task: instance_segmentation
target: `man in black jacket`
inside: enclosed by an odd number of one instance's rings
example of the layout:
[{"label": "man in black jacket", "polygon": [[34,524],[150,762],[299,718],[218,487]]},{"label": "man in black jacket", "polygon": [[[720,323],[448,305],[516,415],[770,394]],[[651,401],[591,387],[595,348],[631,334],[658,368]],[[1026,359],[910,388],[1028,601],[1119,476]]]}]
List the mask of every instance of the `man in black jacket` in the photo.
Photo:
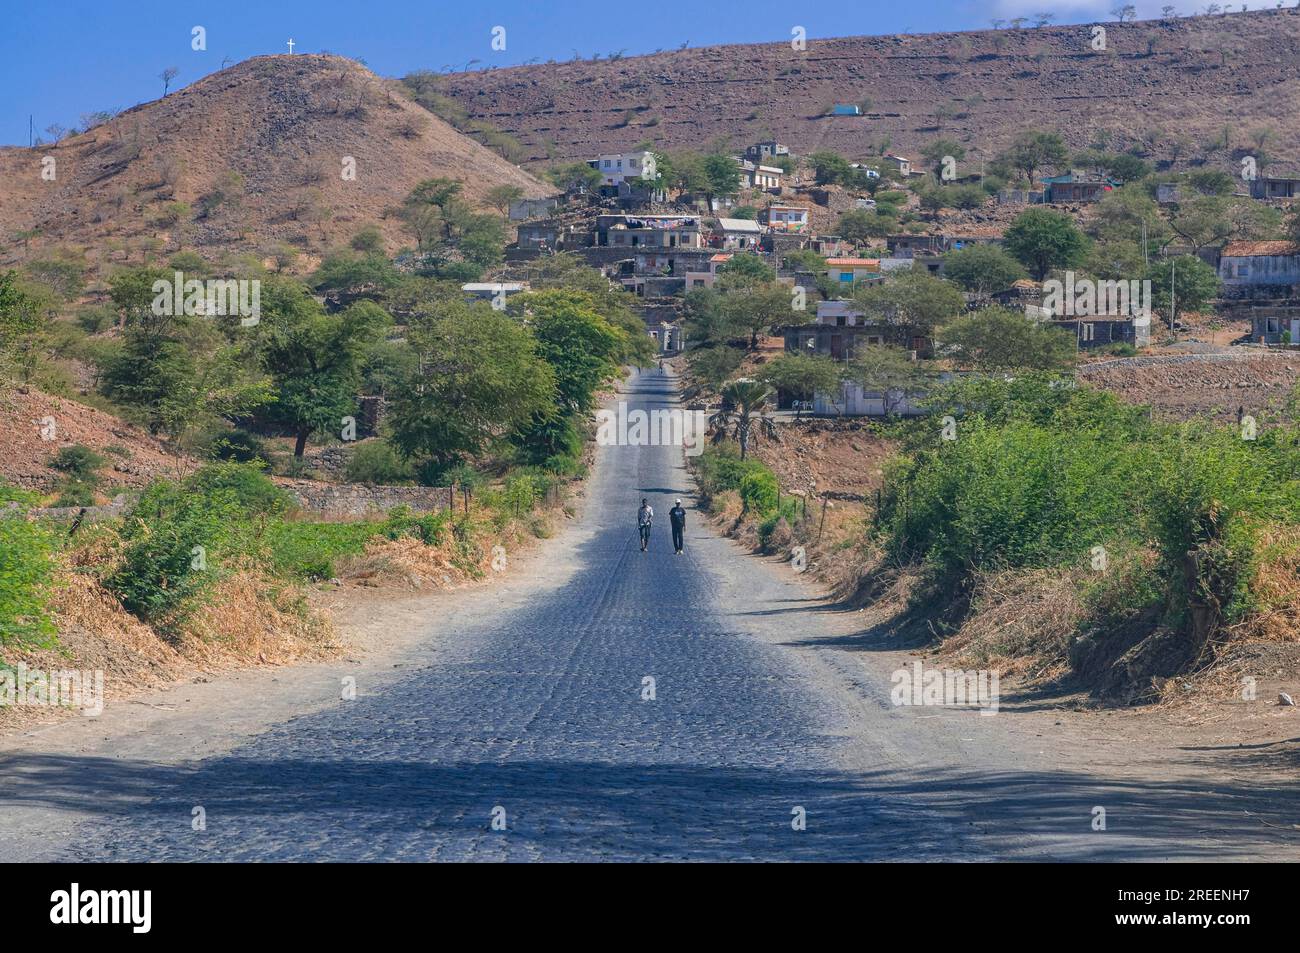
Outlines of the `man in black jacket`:
[{"label": "man in black jacket", "polygon": [[683,537],[686,513],[682,505],[681,499],[677,499],[673,508],[669,511],[670,523],[675,554],[680,555],[683,550]]}]

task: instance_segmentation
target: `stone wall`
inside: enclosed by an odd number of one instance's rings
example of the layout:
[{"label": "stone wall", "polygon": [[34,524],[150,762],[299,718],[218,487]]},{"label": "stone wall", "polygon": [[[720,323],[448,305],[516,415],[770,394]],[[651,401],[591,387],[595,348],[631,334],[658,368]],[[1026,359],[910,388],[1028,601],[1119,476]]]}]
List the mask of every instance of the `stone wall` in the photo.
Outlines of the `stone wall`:
[{"label": "stone wall", "polygon": [[277,479],[277,483],[290,493],[304,509],[330,516],[356,518],[385,512],[399,505],[405,505],[417,512],[432,512],[449,507],[452,497],[452,488],[441,487],[373,486],[354,484],[330,484],[307,480]]},{"label": "stone wall", "polygon": [[134,501],[134,496],[129,494],[118,494],[110,504],[81,507],[50,507],[23,509],[16,501],[0,506],[0,518],[14,516],[60,520],[72,520],[81,515],[82,522],[93,522],[122,517]]}]

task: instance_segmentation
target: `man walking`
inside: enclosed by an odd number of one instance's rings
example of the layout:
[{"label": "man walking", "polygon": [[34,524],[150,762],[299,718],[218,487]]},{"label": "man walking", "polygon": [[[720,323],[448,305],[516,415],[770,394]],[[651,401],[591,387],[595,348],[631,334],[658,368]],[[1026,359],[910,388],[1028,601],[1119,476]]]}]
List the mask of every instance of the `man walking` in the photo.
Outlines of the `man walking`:
[{"label": "man walking", "polygon": [[641,552],[647,551],[648,544],[653,516],[653,508],[648,504],[648,500],[643,498],[637,514],[638,531],[640,536]]},{"label": "man walking", "polygon": [[669,511],[670,523],[675,554],[680,555],[683,551],[683,538],[686,512],[682,505],[682,501],[679,497],[675,502],[674,507]]}]

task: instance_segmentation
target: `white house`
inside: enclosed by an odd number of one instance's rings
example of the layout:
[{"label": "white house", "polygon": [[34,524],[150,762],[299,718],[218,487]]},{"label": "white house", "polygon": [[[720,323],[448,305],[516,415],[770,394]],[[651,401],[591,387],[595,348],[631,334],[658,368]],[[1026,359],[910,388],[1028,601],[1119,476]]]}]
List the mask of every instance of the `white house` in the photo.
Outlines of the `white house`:
[{"label": "white house", "polygon": [[1266,240],[1262,241],[1233,241],[1224,246],[1220,257],[1219,276],[1224,286],[1263,285],[1290,285],[1300,283],[1300,245],[1288,241]]},{"label": "white house", "polygon": [[654,179],[657,175],[657,164],[655,154],[649,150],[629,153],[603,154],[588,163],[601,173],[605,185],[617,185],[626,180],[645,178]]}]

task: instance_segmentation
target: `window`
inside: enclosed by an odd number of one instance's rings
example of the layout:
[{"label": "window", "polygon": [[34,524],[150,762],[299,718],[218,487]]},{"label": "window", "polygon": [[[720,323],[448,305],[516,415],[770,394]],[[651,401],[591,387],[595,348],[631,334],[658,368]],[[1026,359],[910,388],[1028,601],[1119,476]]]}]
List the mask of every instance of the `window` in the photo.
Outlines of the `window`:
[{"label": "window", "polygon": [[841,272],[839,279],[842,282],[852,282],[854,277],[853,272]]},{"label": "window", "polygon": [[1080,328],[1080,341],[1094,341],[1094,325],[1091,323],[1083,323]]}]

